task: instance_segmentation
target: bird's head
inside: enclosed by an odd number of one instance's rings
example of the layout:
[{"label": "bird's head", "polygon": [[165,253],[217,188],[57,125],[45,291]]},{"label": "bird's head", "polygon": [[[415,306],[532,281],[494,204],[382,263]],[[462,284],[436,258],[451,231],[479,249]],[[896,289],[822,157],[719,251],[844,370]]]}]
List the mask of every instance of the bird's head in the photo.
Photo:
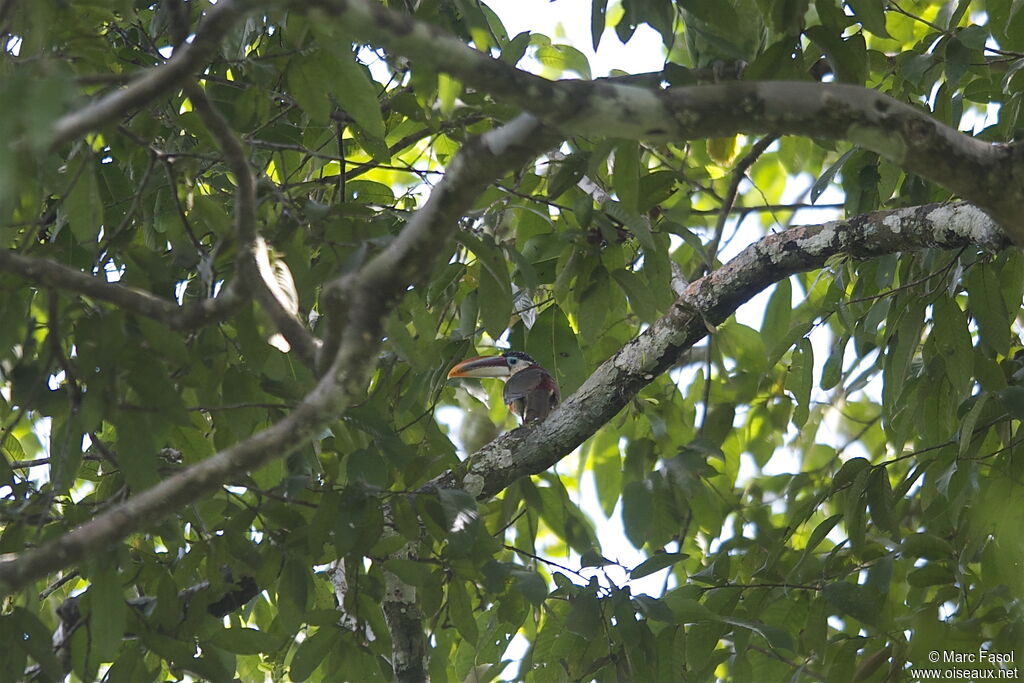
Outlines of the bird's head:
[{"label": "bird's head", "polygon": [[508,378],[520,371],[528,368],[537,365],[533,358],[525,353],[517,351],[508,351],[500,355],[469,358],[455,365],[448,374],[448,378],[468,377],[473,378]]}]

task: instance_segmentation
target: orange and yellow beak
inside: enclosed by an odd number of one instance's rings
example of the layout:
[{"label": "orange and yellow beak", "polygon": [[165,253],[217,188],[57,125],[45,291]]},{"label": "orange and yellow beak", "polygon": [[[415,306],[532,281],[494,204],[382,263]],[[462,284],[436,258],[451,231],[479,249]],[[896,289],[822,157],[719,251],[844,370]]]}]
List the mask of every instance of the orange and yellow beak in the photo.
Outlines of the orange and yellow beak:
[{"label": "orange and yellow beak", "polygon": [[483,357],[476,357],[465,360],[455,365],[448,373],[448,378],[466,377],[471,378],[505,378],[511,375],[506,359],[502,356],[487,356]]}]

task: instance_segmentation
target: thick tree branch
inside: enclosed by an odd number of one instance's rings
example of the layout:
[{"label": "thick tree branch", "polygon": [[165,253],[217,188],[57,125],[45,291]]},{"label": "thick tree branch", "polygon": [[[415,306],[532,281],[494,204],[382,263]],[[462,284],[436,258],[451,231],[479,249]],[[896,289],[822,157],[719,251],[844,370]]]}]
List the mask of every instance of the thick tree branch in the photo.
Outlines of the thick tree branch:
[{"label": "thick tree branch", "polygon": [[240,0],[222,0],[209,8],[191,43],[175,52],[172,58],[165,63],[145,72],[123,88],[58,119],[54,127],[50,147],[58,147],[102,126],[112,123],[129,112],[143,106],[155,98],[167,94],[169,90],[185,82],[188,78],[201,71],[210,56],[214,53],[226,34],[248,9],[248,4]]},{"label": "thick tree branch", "polygon": [[849,220],[797,227],[764,237],[717,270],[689,284],[667,313],[597,368],[594,373],[543,422],[506,433],[470,457],[468,470],[445,473],[422,488],[426,491],[438,488],[461,488],[484,500],[496,494],[521,477],[547,470],[608,422],[657,376],[678,364],[680,356],[708,333],[707,323],[719,324],[752,296],[791,274],[821,268],[830,257],[840,254],[863,258],[933,247],[954,249],[972,245],[995,251],[1010,246],[1008,236],[989,217],[972,205],[959,203],[930,205],[862,215]]},{"label": "thick tree branch", "polygon": [[173,302],[145,291],[110,282],[49,260],[24,256],[9,250],[0,250],[0,270],[10,272],[40,285],[74,292],[116,305],[124,311],[151,318],[160,322],[175,330],[191,330],[226,318],[239,306],[243,299],[233,286],[225,287],[216,298],[202,300],[180,306]]},{"label": "thick tree branch", "polygon": [[411,59],[415,64],[450,73],[468,85],[520,107],[568,134],[613,136],[656,141],[677,141],[742,133],[765,134],[791,134],[849,141],[875,152],[903,168],[935,182],[979,206],[1002,224],[1015,242],[1024,244],[1024,157],[1016,145],[992,145],[959,132],[933,119],[925,112],[876,91],[854,85],[807,82],[739,82],[665,89],[604,81],[547,81],[478,51],[433,26],[390,10],[370,0],[316,0],[315,4],[339,18],[346,31]]},{"label": "thick tree branch", "polygon": [[418,211],[395,240],[359,272],[347,277],[339,295],[349,313],[347,327],[328,370],[314,389],[283,420],[135,495],[69,532],[45,544],[0,562],[0,594],[10,593],[51,572],[71,564],[204,497],[235,477],[296,450],[316,435],[365,392],[379,345],[382,321],[403,291],[425,280],[458,224],[457,220],[494,179],[536,157],[555,142],[532,117],[524,116],[468,142],[452,161],[444,179],[435,188],[425,205]]}]

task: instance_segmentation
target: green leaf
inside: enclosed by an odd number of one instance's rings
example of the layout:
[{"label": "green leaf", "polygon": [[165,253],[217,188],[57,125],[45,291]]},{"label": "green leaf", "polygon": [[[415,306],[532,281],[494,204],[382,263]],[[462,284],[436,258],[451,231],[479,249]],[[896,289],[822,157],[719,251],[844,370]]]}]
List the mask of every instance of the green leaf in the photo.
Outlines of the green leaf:
[{"label": "green leaf", "polygon": [[146,669],[141,648],[137,647],[124,648],[103,678],[104,683],[137,683],[141,680],[145,680]]},{"label": "green leaf", "polygon": [[866,487],[866,499],[872,518],[878,527],[895,537],[899,534],[899,525],[894,513],[895,503],[887,469],[883,467],[877,467],[872,470]]},{"label": "green leaf", "polygon": [[952,569],[940,564],[930,563],[908,573],[906,580],[909,586],[925,588],[930,586],[945,585],[952,586],[956,580],[956,576]]},{"label": "green leaf", "polygon": [[117,443],[118,462],[130,487],[136,492],[149,488],[161,480],[156,467],[156,434],[149,416],[123,413],[115,416],[114,423],[117,428]]},{"label": "green leaf", "polygon": [[513,309],[513,300],[508,265],[500,250],[489,236],[478,237],[461,230],[457,235],[458,241],[475,255],[481,264],[480,275],[479,303],[481,322],[489,335],[496,339],[504,332],[508,325]]},{"label": "green leaf", "polygon": [[872,472],[874,468],[864,468],[859,471],[853,481],[848,492],[845,497],[844,513],[844,522],[850,543],[857,552],[863,552],[866,533],[866,523],[865,519],[866,503],[865,491]]},{"label": "green leaf", "polygon": [[91,159],[86,156],[72,167],[70,176],[75,180],[63,203],[63,219],[70,227],[72,233],[81,246],[95,244],[100,229],[104,222],[104,209]]},{"label": "green leaf", "polygon": [[885,14],[886,0],[846,0],[856,19],[869,31],[882,38],[891,38],[890,34],[887,32]]},{"label": "green leaf", "polygon": [[292,59],[287,72],[287,81],[291,94],[315,125],[326,125],[333,107],[327,95],[327,89],[332,80],[332,74],[322,52],[317,52]]},{"label": "green leaf", "polygon": [[1007,413],[1015,419],[1024,421],[1024,387],[1018,386],[1011,386],[1000,391],[997,395]]},{"label": "green leaf", "polygon": [[536,607],[544,603],[548,596],[548,589],[547,584],[542,576],[537,571],[513,569],[511,573],[517,591],[529,602]]},{"label": "green leaf", "polygon": [[494,339],[498,339],[508,327],[514,308],[513,296],[510,285],[506,282],[496,278],[490,270],[483,267],[480,271],[480,286],[478,292],[480,308],[480,321],[485,331]]},{"label": "green leaf", "polygon": [[566,71],[574,71],[584,80],[592,79],[589,62],[584,54],[577,49],[569,45],[553,44],[544,44],[539,46],[536,52],[536,59],[542,64],[562,74]]},{"label": "green leaf", "polygon": [[[54,651],[51,633],[35,614],[20,606],[15,606],[9,616],[15,624],[20,633],[14,638],[4,640],[8,650],[2,659],[12,656],[8,649],[18,642],[39,666],[45,676],[50,680],[56,681],[65,679],[60,664]],[[110,639],[119,640],[121,631],[110,638],[103,639],[103,643],[93,645],[107,647]],[[23,671],[18,671],[17,675],[9,680],[22,680]],[[110,624],[116,629],[118,624]]]},{"label": "green leaf", "polygon": [[595,594],[589,590],[584,590],[578,595],[569,599],[569,611],[565,620],[565,627],[568,631],[586,639],[592,638],[596,636],[601,623],[602,615],[600,602]]},{"label": "green leaf", "polygon": [[438,76],[438,88],[439,110],[446,117],[451,115],[455,108],[456,102],[461,93],[463,88],[461,82],[441,72]]},{"label": "green leaf", "polygon": [[410,559],[398,558],[389,558],[383,562],[384,569],[390,572],[400,579],[404,583],[413,586],[423,586],[427,585],[433,581],[433,571],[430,566],[422,562]]},{"label": "green leaf", "polygon": [[942,358],[945,374],[954,388],[950,398],[957,403],[968,395],[972,384],[972,366],[963,360],[972,357],[973,343],[966,317],[955,300],[942,297],[937,300],[933,306],[933,330],[928,339],[929,343],[933,343]]},{"label": "green leaf", "polygon": [[501,60],[512,65],[515,65],[522,59],[530,45],[530,35],[529,31],[523,31],[518,34],[502,49],[500,57]]},{"label": "green leaf", "polygon": [[834,514],[818,524],[811,533],[798,561],[797,566],[801,565],[825,539],[842,518],[842,514]]},{"label": "green leaf", "polygon": [[678,0],[678,4],[686,11],[691,13],[701,20],[709,23],[718,28],[726,31],[735,30],[739,23],[740,19],[736,11],[734,3],[722,2],[715,0]]},{"label": "green leaf", "polygon": [[967,72],[970,66],[973,55],[971,51],[958,39],[954,37],[945,42],[945,58],[944,67],[947,83],[951,88],[956,86]]},{"label": "green leaf", "polygon": [[90,573],[90,587],[87,593],[89,600],[89,631],[91,638],[90,661],[97,664],[112,661],[120,646],[124,633],[127,615],[127,605],[124,598],[116,565],[110,562],[103,561],[104,566]]},{"label": "green leaf", "polygon": [[619,436],[613,429],[602,429],[591,440],[589,459],[595,477],[599,502],[606,517],[610,517],[618,501],[622,486],[622,460],[618,444]]},{"label": "green leaf", "polygon": [[837,336],[833,344],[831,352],[822,369],[822,376],[819,384],[820,388],[826,391],[833,388],[838,385],[841,379],[846,347],[849,341],[849,337],[845,335]]},{"label": "green leaf", "polygon": [[814,204],[824,191],[828,188],[835,178],[837,174],[843,167],[849,159],[859,149],[855,148],[851,148],[841,156],[822,173],[820,174],[811,187],[809,195],[811,204]]},{"label": "green leaf", "polygon": [[676,563],[690,556],[683,553],[657,553],[630,570],[630,579],[633,580],[641,578],[657,572]]},{"label": "green leaf", "polygon": [[878,623],[880,615],[880,605],[877,595],[861,586],[846,582],[840,581],[827,584],[822,588],[822,594],[828,603],[841,614],[850,616],[870,625],[874,625]]},{"label": "green leaf", "polygon": [[626,140],[618,143],[615,149],[612,182],[613,188],[624,210],[632,214],[639,214],[640,153],[639,146],[635,141]]},{"label": "green leaf", "polygon": [[813,386],[813,349],[808,338],[804,337],[800,340],[798,348],[794,350],[790,369],[786,379],[786,388],[792,392],[796,400],[796,408],[793,414],[793,422],[798,428],[802,428],[808,418],[810,407],[811,390]]},{"label": "green leaf", "polygon": [[852,485],[860,473],[871,466],[869,461],[862,457],[856,457],[847,460],[833,478],[832,485],[832,490],[837,491],[847,486]]},{"label": "green leaf", "polygon": [[783,629],[775,626],[751,620],[723,616],[719,619],[725,623],[747,629],[761,636],[769,645],[774,650],[784,650],[793,651],[795,646],[791,635]]},{"label": "green leaf", "polygon": [[[6,681],[16,681],[24,679],[25,666],[28,647],[27,643],[21,647],[8,647],[4,657],[0,657],[0,675]],[[0,637],[6,643],[20,643],[25,636],[27,628],[33,628],[33,625],[20,623],[17,615],[13,613],[0,615]],[[59,674],[52,676],[52,680],[60,680],[61,676]],[[47,663],[47,673],[51,665]]]},{"label": "green leaf", "polygon": [[761,330],[762,337],[767,340],[766,349],[770,363],[784,354],[785,348],[780,348],[779,342],[787,338],[791,323],[792,303],[792,287],[789,277],[777,283],[765,309]]},{"label": "green leaf", "polygon": [[326,86],[339,105],[355,122],[369,143],[367,151],[378,161],[385,163],[390,162],[390,154],[384,141],[386,130],[378,98],[382,89],[380,85],[372,78],[368,69],[357,61],[355,54],[346,49],[347,45],[335,40],[327,40],[323,43],[334,58],[329,60],[333,71],[327,78],[319,83],[321,91]]},{"label": "green leaf", "polygon": [[340,638],[340,634],[335,627],[322,627],[302,641],[299,645],[290,663],[289,673],[291,680],[301,683],[309,678],[331,650],[335,648]]},{"label": "green leaf", "polygon": [[977,263],[968,272],[966,280],[968,296],[968,309],[978,326],[981,339],[989,349],[1000,355],[1007,355],[1011,344],[1010,319],[1006,304],[1003,298],[999,278],[996,269],[989,264]]},{"label": "green leaf", "polygon": [[465,583],[459,580],[455,579],[449,582],[447,594],[448,598],[448,614],[452,623],[470,646],[475,648],[479,639],[479,634]]},{"label": "green leaf", "polygon": [[277,585],[277,592],[281,606],[287,605],[301,615],[308,607],[310,583],[309,567],[298,557],[287,557],[285,561]]},{"label": "green leaf", "polygon": [[504,47],[509,41],[509,37],[506,29],[498,16],[491,8],[481,2],[478,6],[485,21],[488,29],[498,42],[500,47]]},{"label": "green leaf", "polygon": [[989,396],[987,393],[981,393],[975,400],[973,405],[961,424],[958,451],[959,457],[965,456],[975,436],[974,432],[979,418],[987,403]]},{"label": "green leaf", "polygon": [[606,20],[607,0],[592,0],[591,15],[591,29],[592,47],[595,53],[597,50],[602,36],[606,26]]},{"label": "green leaf", "polygon": [[926,532],[920,532],[906,536],[900,545],[900,550],[905,556],[933,560],[947,560],[952,558],[955,552],[951,544],[944,539],[934,534]]},{"label": "green leaf", "polygon": [[579,304],[577,320],[580,334],[580,340],[585,345],[593,344],[605,330],[605,323],[611,308],[611,298],[613,294],[607,271],[602,267],[597,267],[591,274],[589,286],[579,296]]},{"label": "green leaf", "polygon": [[618,269],[611,272],[611,276],[618,284],[628,299],[632,310],[642,322],[653,322],[657,316],[657,312],[652,292],[645,285],[636,274],[623,269]]},{"label": "green leaf", "polygon": [[51,427],[50,450],[51,457],[50,464],[51,479],[55,493],[66,494],[74,482],[82,462],[82,446],[84,433],[80,425],[81,421],[76,413],[72,413],[60,418],[55,418]]},{"label": "green leaf", "polygon": [[741,368],[746,372],[757,373],[763,372],[767,367],[767,356],[764,344],[764,338],[755,330],[734,320],[729,320],[718,328],[715,339],[720,344],[724,354],[736,360]]},{"label": "green leaf", "polygon": [[624,225],[634,236],[645,250],[655,251],[659,248],[653,234],[649,220],[646,216],[642,216],[635,212],[627,210],[624,204],[611,200],[603,201],[601,207],[604,212]]},{"label": "green leaf", "polygon": [[[837,80],[860,85],[864,83],[868,73],[867,52],[863,35],[857,34],[843,38],[840,31],[830,30],[821,25],[807,28],[806,35],[827,54],[834,68]],[[819,196],[824,187],[819,188],[816,183],[811,192],[812,202]],[[825,174],[834,173],[834,165]]]},{"label": "green leaf", "polygon": [[622,516],[624,529],[627,537],[634,546],[639,548],[644,545],[651,530],[653,510],[653,495],[648,481],[631,481],[624,487],[622,497]]},{"label": "green leaf", "polygon": [[554,171],[548,174],[547,185],[547,196],[552,199],[559,197],[568,190],[576,185],[585,174],[588,161],[588,155],[579,153],[572,153],[561,159],[558,163],[553,165]]},{"label": "green leaf", "polygon": [[555,376],[563,398],[567,397],[577,389],[589,375],[588,368],[579,345],[579,340],[559,306],[551,305],[541,313],[528,333],[526,343],[526,350],[533,358]]},{"label": "green leaf", "polygon": [[249,654],[270,653],[276,651],[281,645],[281,639],[270,634],[253,628],[239,627],[233,627],[217,631],[208,641],[213,644],[235,654]]},{"label": "green leaf", "polygon": [[374,204],[382,206],[391,206],[395,201],[395,196],[391,187],[382,183],[368,180],[355,180],[345,183],[346,197],[348,201],[366,204]]}]

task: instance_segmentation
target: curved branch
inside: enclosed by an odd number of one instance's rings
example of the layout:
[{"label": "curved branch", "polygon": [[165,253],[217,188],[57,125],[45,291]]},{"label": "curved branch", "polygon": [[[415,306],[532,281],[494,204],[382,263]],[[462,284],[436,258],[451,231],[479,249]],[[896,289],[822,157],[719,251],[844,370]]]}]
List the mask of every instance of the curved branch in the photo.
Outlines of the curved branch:
[{"label": "curved branch", "polygon": [[1007,235],[989,217],[972,205],[961,203],[930,205],[861,215],[852,219],[798,227],[764,237],[717,270],[689,284],[667,313],[598,367],[591,376],[542,423],[508,432],[470,457],[468,469],[444,473],[422,489],[461,488],[483,500],[496,494],[521,477],[547,470],[608,422],[653,379],[677,365],[682,355],[708,333],[707,323],[718,324],[730,316],[739,306],[770,285],[793,274],[823,267],[828,258],[840,254],[863,258],[933,247],[956,249],[974,244],[993,251],[1011,246]]},{"label": "curved branch", "polygon": [[318,342],[297,317],[284,307],[271,290],[257,262],[256,195],[256,176],[249,162],[245,147],[228,122],[209,100],[204,91],[198,84],[190,83],[185,86],[185,90],[198,114],[224,154],[226,163],[235,177],[236,187],[234,213],[234,226],[237,243],[237,255],[236,262],[239,275],[248,289],[254,293],[261,306],[301,360],[310,368],[314,367],[318,346]]},{"label": "curved branch", "polygon": [[532,117],[524,116],[469,141],[453,159],[445,178],[436,186],[429,199],[388,247],[358,272],[346,277],[340,296],[350,314],[328,372],[290,414],[277,423],[141,492],[55,539],[0,562],[0,595],[17,591],[35,579],[73,563],[202,498],[241,473],[255,469],[272,460],[286,456],[316,436],[364,393],[380,343],[379,330],[385,317],[403,291],[425,280],[458,224],[457,218],[470,208],[481,192],[496,178],[536,157],[555,142]]},{"label": "curved branch", "polygon": [[606,81],[549,81],[479,52],[436,27],[392,11],[370,0],[316,0],[316,5],[341,19],[345,30],[428,67],[450,73],[468,85],[532,113],[551,125],[575,135],[598,135],[660,141],[677,141],[742,133],[763,134],[792,134],[848,141],[875,152],[903,168],[935,182],[977,205],[1001,223],[1016,243],[1024,244],[1024,161],[1017,145],[993,145],[959,132],[933,119],[925,112],[876,91],[855,85],[808,82],[739,82],[663,89]]},{"label": "curved branch", "polygon": [[58,119],[54,127],[50,145],[54,148],[71,141],[94,129],[110,123],[177,86],[202,69],[209,57],[215,52],[225,35],[248,9],[241,0],[222,0],[208,10],[191,43],[175,52],[173,57],[165,63],[145,72],[126,86],[80,109]]},{"label": "curved branch", "polygon": [[216,298],[180,305],[146,291],[106,281],[73,268],[45,259],[24,256],[10,250],[0,250],[0,270],[7,271],[41,285],[74,292],[113,304],[128,312],[154,319],[175,330],[192,330],[207,324],[225,319],[239,306],[243,299],[235,287],[230,285],[224,288]]}]

